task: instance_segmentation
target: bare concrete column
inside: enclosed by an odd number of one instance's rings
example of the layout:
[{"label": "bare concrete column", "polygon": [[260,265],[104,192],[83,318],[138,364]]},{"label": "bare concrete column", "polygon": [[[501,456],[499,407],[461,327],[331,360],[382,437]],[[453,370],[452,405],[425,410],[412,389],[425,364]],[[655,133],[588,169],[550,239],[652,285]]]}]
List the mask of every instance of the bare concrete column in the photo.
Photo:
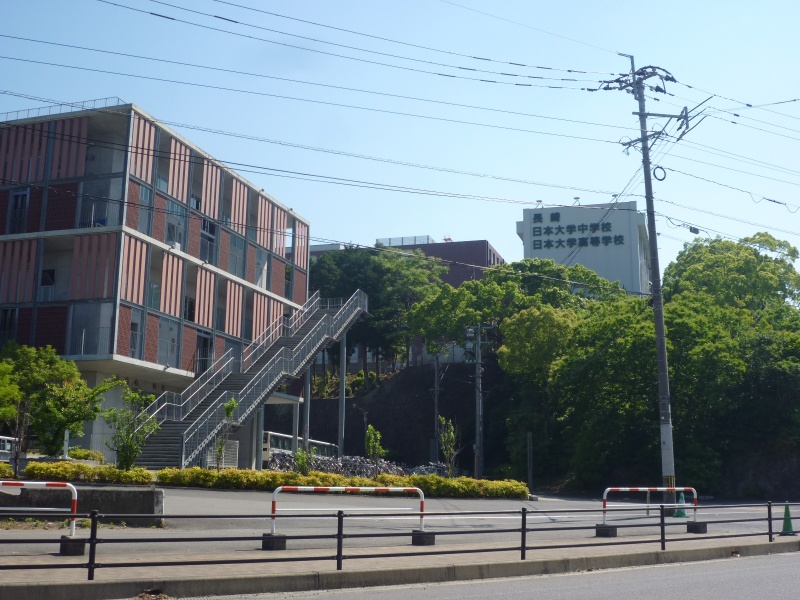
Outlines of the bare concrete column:
[{"label": "bare concrete column", "polygon": [[338,447],[338,454],[341,459],[344,455],[345,412],[345,396],[346,374],[346,332],[342,337],[340,344],[340,366],[339,373],[340,377],[339,396],[339,424]]},{"label": "bare concrete column", "polygon": [[298,441],[300,409],[300,405],[299,401],[292,405],[292,438],[291,449],[292,453],[296,453],[298,449]]},{"label": "bare concrete column", "polygon": [[303,436],[303,448],[307,453],[309,450],[310,428],[311,389],[312,377],[312,370],[311,366],[312,362],[308,367],[305,374],[304,391],[304,413]]}]

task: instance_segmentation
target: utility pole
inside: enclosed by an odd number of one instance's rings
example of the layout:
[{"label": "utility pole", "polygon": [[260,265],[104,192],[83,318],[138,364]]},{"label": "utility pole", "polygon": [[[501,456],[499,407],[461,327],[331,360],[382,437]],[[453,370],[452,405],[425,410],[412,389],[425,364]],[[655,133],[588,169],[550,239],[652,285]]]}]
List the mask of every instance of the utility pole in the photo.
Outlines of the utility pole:
[{"label": "utility pole", "polygon": [[475,333],[475,358],[476,362],[475,381],[476,407],[475,444],[475,479],[481,479],[483,476],[484,449],[483,448],[483,409],[482,386],[482,370],[481,346],[482,342],[481,337],[482,327],[479,323],[474,329]]},{"label": "utility pole", "polygon": [[[688,115],[686,110],[680,115],[647,114],[645,104],[645,78],[652,76],[660,76],[653,67],[640,73],[635,70],[634,56],[621,54],[631,60],[631,83],[623,87],[631,87],[635,98],[638,102],[639,110],[633,113],[639,117],[647,218],[651,267],[651,290],[655,325],[657,361],[661,454],[663,487],[675,487],[675,472],[667,353],[661,280],[651,174],[651,170],[647,116],[659,116],[682,119],[688,131]],[[675,492],[665,494],[665,503],[675,504]],[[666,80],[673,80],[670,75]]]},{"label": "utility pole", "polygon": [[431,458],[432,462],[439,462],[439,400],[440,386],[439,363],[439,357],[438,352],[434,356],[434,396],[434,424],[433,447],[431,453]]}]

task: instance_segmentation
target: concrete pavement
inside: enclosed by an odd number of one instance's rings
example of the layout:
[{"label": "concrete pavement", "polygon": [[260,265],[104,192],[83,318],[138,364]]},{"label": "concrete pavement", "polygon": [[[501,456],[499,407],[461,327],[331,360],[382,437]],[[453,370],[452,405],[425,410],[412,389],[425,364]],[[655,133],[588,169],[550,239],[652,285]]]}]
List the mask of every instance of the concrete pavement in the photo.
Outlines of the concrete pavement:
[{"label": "concrete pavement", "polygon": [[[0,570],[0,596],[20,600],[103,600],[131,598],[145,590],[156,589],[176,598],[196,596],[299,591],[471,580],[477,579],[559,573],[727,558],[733,556],[761,555],[799,551],[800,541],[796,538],[778,538],[772,543],[749,537],[718,539],[702,536],[690,540],[669,542],[663,553],[656,538],[631,536],[616,539],[628,545],[604,545],[601,540],[573,537],[560,540],[560,545],[592,544],[588,547],[528,549],[526,561],[520,560],[520,549],[502,551],[514,543],[439,545],[432,548],[411,546],[409,539],[400,538],[394,547],[344,548],[345,559],[342,571],[336,571],[335,549],[305,549],[268,552],[257,550],[183,555],[161,552],[136,544],[135,551],[102,547],[98,552],[98,560],[103,566],[96,571],[96,581],[87,582],[84,568],[62,568],[43,570]],[[85,564],[87,557],[64,557],[56,555],[4,556],[0,564],[12,566]],[[299,558],[296,562],[258,563],[266,558]],[[193,566],[168,566],[163,563],[179,560],[193,560]],[[254,562],[235,564],[208,564],[227,560]],[[429,550],[449,552],[441,555],[420,555]],[[399,553],[401,557],[381,558],[380,554]],[[126,568],[112,568],[120,563],[132,565]]]}]

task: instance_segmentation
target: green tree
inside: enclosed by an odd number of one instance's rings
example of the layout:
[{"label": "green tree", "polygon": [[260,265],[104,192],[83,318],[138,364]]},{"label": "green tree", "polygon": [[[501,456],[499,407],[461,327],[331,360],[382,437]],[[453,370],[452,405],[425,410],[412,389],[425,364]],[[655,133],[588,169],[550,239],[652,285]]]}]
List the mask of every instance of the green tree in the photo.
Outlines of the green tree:
[{"label": "green tree", "polygon": [[674,296],[687,291],[707,293],[719,303],[729,306],[745,308],[751,311],[759,311],[785,302],[797,307],[800,296],[800,277],[792,265],[798,257],[798,250],[786,242],[777,239],[766,233],[759,233],[738,242],[719,239],[702,239],[686,245],[675,261],[668,266],[664,274],[664,297],[667,302]]},{"label": "green tree", "polygon": [[114,407],[103,412],[103,417],[113,431],[111,440],[106,442],[107,447],[116,453],[116,465],[118,469],[129,470],[133,465],[140,454],[148,437],[159,429],[159,424],[145,413],[144,409],[154,400],[154,396],[132,390],[123,382],[123,404],[122,408]]},{"label": "green tree", "polygon": [[377,477],[379,473],[380,459],[385,456],[387,451],[381,446],[382,438],[381,433],[371,425],[368,425],[365,435],[365,451],[368,458],[373,461],[374,469],[374,477]]},{"label": "green tree", "polygon": [[[319,290],[322,297],[349,297],[359,288],[369,296],[369,310],[372,318],[356,324],[347,335],[348,352],[352,352],[357,345],[363,348],[364,363],[361,368],[367,373],[366,350],[371,349],[376,355],[376,377],[378,374],[378,362],[381,357],[393,357],[399,350],[407,354],[413,332],[408,319],[410,310],[421,300],[434,292],[442,285],[440,277],[446,270],[439,262],[427,258],[420,252],[398,251],[390,249],[349,247],[342,251],[326,253],[311,265],[309,273],[310,288]],[[329,352],[334,360],[338,357],[338,347],[334,346]]]},{"label": "green tree", "polygon": [[446,467],[448,477],[454,476],[457,457],[463,448],[460,442],[460,435],[458,429],[451,420],[445,418],[439,414],[438,432],[439,444],[443,461]]},{"label": "green tree", "polygon": [[20,391],[21,398],[17,405],[15,415],[9,424],[12,431],[12,436],[18,439],[14,454],[16,465],[21,453],[27,449],[30,433],[37,435],[44,451],[48,455],[58,455],[63,445],[64,433],[68,430],[73,437],[83,435],[83,422],[95,420],[99,414],[102,395],[120,382],[112,377],[91,389],[82,378],[74,362],[61,359],[50,345],[39,349],[10,343],[3,350],[3,356],[13,364],[13,379]]},{"label": "green tree", "polygon": [[217,471],[221,469],[224,455],[225,447],[233,430],[234,424],[234,417],[238,402],[235,398],[231,398],[221,406],[224,413],[224,420],[220,434],[217,439],[215,450],[216,460],[216,465]]},{"label": "green tree", "polygon": [[11,421],[16,417],[19,405],[22,399],[20,390],[15,381],[13,370],[13,363],[7,359],[0,361],[0,422],[7,422]]}]

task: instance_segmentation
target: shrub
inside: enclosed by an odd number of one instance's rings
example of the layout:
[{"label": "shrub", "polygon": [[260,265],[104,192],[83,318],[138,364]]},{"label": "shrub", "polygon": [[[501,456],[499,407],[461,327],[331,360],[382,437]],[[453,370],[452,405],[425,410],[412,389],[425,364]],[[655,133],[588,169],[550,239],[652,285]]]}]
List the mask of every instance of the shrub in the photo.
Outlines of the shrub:
[{"label": "shrub", "polygon": [[280,486],[290,485],[332,487],[419,487],[427,497],[452,498],[511,498],[526,499],[528,494],[527,486],[523,483],[511,480],[495,481],[473,479],[464,477],[456,478],[445,478],[435,475],[422,475],[404,476],[381,474],[376,480],[360,477],[348,477],[343,475],[314,471],[310,471],[308,475],[291,472],[261,471],[232,469],[224,469],[219,471],[195,467],[183,470],[170,468],[159,471],[156,476],[158,482],[163,485],[171,485],[223,489],[243,489],[271,491]]},{"label": "shrub", "polygon": [[13,478],[13,470],[11,466],[7,463],[0,463],[0,479],[9,479]]},{"label": "shrub", "polygon": [[77,460],[89,460],[96,461],[103,465],[105,459],[102,453],[98,451],[86,449],[79,446],[69,447],[68,454],[69,458]]},{"label": "shrub", "polygon": [[152,482],[152,475],[145,468],[138,468],[122,471],[110,466],[103,465],[95,467],[86,464],[63,461],[54,463],[32,462],[25,467],[25,475],[28,479],[52,481],[87,482],[110,483],[143,484],[148,484]]}]

